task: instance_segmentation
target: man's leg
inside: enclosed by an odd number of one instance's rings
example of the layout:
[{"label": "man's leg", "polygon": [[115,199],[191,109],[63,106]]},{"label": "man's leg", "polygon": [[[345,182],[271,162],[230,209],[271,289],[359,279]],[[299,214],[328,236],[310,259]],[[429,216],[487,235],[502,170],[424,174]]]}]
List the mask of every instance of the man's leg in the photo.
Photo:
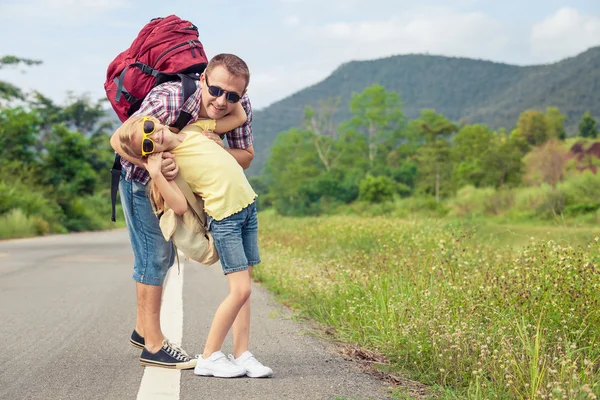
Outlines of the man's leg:
[{"label": "man's leg", "polygon": [[[165,241],[162,235],[158,220],[152,209],[150,202],[146,194],[146,186],[136,182],[128,182],[122,177],[120,185],[120,194],[134,255],[134,269],[133,278],[136,282],[137,302],[137,311],[136,330],[143,338],[138,338],[144,347],[139,361],[145,365],[153,365],[171,368],[193,368],[196,362],[180,349],[165,341],[160,326],[160,310],[162,294],[162,287],[168,269],[174,263],[175,251],[172,244]],[[132,335],[132,344],[134,339],[135,331]]]},{"label": "man's leg", "polygon": [[154,286],[136,282],[137,300],[137,314],[136,329],[140,335],[144,336],[145,344],[145,348],[152,353],[156,353],[161,348],[164,337],[160,324],[160,311],[163,286]]}]

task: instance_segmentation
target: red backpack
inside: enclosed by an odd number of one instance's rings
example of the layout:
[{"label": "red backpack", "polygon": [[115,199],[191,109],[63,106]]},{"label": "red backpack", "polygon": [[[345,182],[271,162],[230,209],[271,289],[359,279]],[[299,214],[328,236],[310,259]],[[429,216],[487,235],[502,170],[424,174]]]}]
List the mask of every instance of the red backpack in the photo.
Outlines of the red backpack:
[{"label": "red backpack", "polygon": [[[107,96],[113,108],[122,122],[138,110],[145,97],[150,91],[154,87],[165,82],[180,79],[184,84],[184,102],[197,89],[194,82],[204,70],[208,62],[203,46],[199,39],[198,30],[195,25],[174,15],[163,18],[155,18],[145,25],[129,48],[117,56],[110,64],[107,71],[107,78],[104,85]],[[186,93],[186,85],[191,91]]]},{"label": "red backpack", "polygon": [[[153,87],[172,80],[181,80],[183,87],[183,104],[197,89],[195,81],[204,70],[208,62],[203,46],[199,39],[198,30],[195,25],[174,15],[163,18],[155,18],[145,25],[129,48],[121,53],[109,64],[106,81],[104,85],[107,96],[119,119],[123,122],[137,110]],[[111,172],[112,176],[111,183],[112,221],[116,221],[116,197],[121,171],[120,157],[116,154]],[[180,112],[173,126],[183,128],[192,118],[192,114]]]}]

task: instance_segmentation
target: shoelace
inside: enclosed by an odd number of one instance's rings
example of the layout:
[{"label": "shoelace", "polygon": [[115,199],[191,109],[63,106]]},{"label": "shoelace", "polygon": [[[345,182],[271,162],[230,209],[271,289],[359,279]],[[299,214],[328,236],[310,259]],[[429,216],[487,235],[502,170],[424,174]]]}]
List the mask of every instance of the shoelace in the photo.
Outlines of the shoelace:
[{"label": "shoelace", "polygon": [[181,347],[167,340],[167,342],[169,345],[171,347],[188,357],[190,357],[188,353],[184,351]]},{"label": "shoelace", "polygon": [[185,361],[189,359],[189,357],[185,351],[178,346],[166,340],[163,343],[163,349],[170,355],[180,361]]}]

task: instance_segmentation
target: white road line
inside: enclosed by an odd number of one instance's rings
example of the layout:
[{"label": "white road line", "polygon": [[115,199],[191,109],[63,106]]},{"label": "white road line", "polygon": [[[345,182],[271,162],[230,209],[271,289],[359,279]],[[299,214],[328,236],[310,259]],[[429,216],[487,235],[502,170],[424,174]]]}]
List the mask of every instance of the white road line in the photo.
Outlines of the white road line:
[{"label": "white road line", "polygon": [[[177,263],[169,269],[166,279],[163,291],[161,310],[161,325],[164,335],[172,342],[181,346],[183,325],[183,310],[182,289],[183,283],[184,263],[180,262],[180,273],[178,273]],[[181,371],[154,367],[145,367],[145,369],[137,396],[137,400],[152,400],[156,399],[169,400],[178,400],[180,396],[180,385]],[[181,253],[179,258],[183,260]]]}]

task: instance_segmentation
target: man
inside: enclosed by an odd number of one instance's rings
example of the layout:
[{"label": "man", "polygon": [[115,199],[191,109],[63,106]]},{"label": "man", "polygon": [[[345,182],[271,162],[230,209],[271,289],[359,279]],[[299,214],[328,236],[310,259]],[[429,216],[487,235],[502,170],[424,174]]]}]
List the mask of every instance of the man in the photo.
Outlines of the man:
[{"label": "man", "polygon": [[[160,325],[160,309],[163,283],[168,269],[174,263],[175,251],[171,243],[165,242],[145,191],[149,176],[143,166],[125,154],[120,145],[118,134],[113,134],[110,145],[122,156],[123,171],[119,190],[135,258],[133,278],[136,282],[137,299],[138,303],[136,325],[130,340],[133,345],[143,349],[140,359],[141,364],[180,369],[195,368],[196,361],[180,348],[165,340]],[[180,111],[184,111],[200,118],[220,119],[234,109],[236,101],[241,101],[248,117],[247,122],[233,131],[227,133],[228,151],[244,169],[248,168],[254,156],[252,128],[252,112],[249,100],[245,93],[248,81],[244,87],[240,87],[238,76],[240,70],[247,70],[245,63],[236,56],[229,54],[219,54],[213,58],[200,78],[198,90],[182,105],[183,92],[181,82],[168,82],[158,86],[149,93],[135,115],[152,115],[166,125],[174,124]],[[233,324],[234,348],[235,358],[247,353],[249,337],[250,305],[247,301]],[[178,169],[171,155],[167,154],[163,162],[163,172],[167,179],[172,179],[177,175]],[[264,372],[266,368],[252,357],[249,375],[253,368]],[[208,136],[224,147],[222,139],[218,135],[206,132]]]}]

